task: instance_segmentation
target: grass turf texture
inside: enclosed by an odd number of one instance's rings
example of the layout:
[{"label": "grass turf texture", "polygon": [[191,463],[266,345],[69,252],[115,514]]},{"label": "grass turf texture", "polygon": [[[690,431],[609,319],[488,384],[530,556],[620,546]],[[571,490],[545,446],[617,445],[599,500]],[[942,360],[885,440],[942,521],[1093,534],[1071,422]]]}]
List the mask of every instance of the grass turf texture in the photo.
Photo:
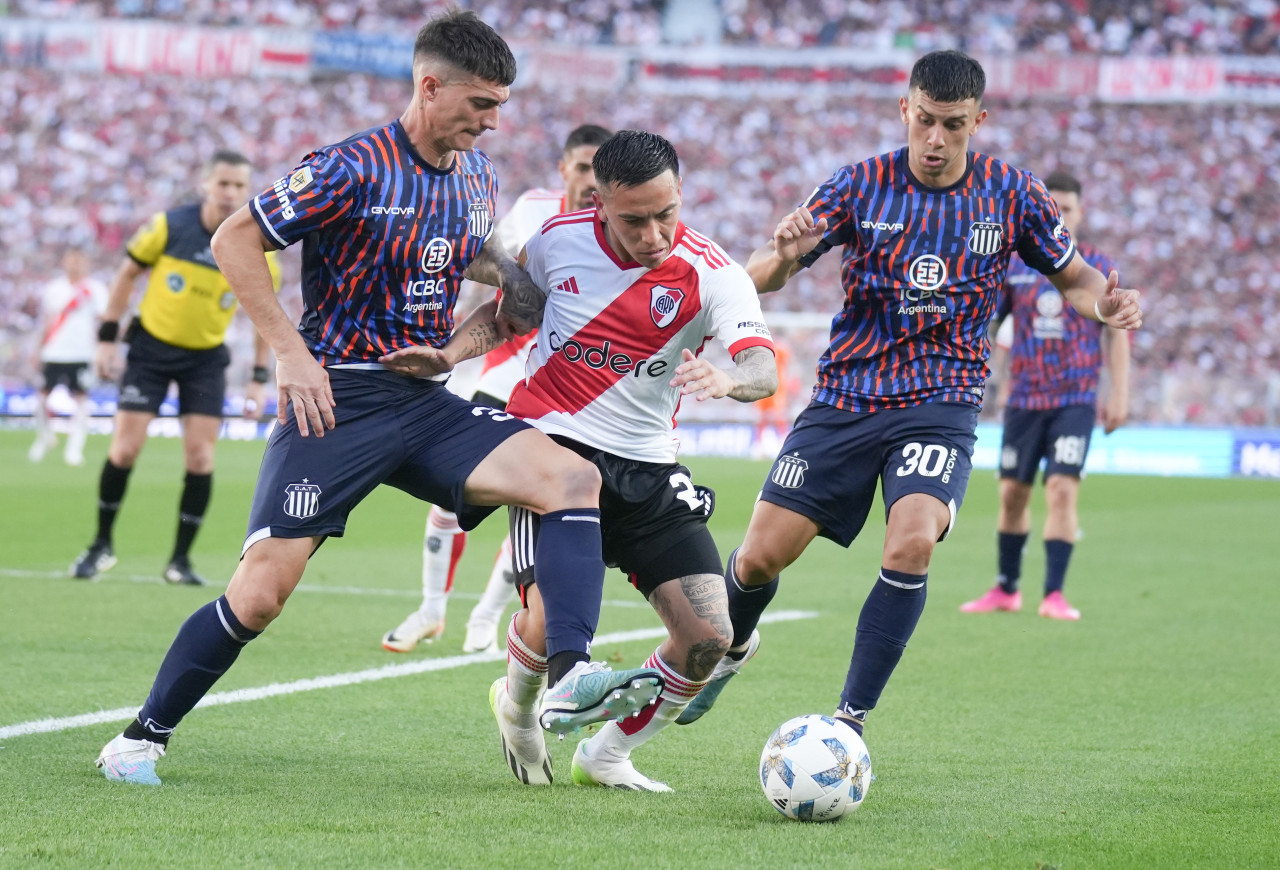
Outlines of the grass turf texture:
[{"label": "grass turf texture", "polygon": [[[157,768],[165,783],[159,790],[107,783],[91,763],[122,722],[4,739],[0,754],[0,866],[415,866],[814,867],[1085,868],[1274,866],[1280,834],[1276,788],[1280,598],[1275,594],[1274,521],[1280,514],[1280,489],[1274,482],[1092,477],[1081,491],[1084,539],[1074,555],[1066,591],[1085,616],[1075,625],[1035,617],[1042,567],[1039,493],[1024,572],[1024,610],[1020,614],[960,615],[956,607],[993,583],[995,485],[989,472],[978,472],[953,537],[936,551],[925,617],[866,731],[877,779],[860,811],[833,826],[785,821],[763,798],[756,777],[759,750],[771,730],[791,715],[832,710],[844,679],[857,612],[878,568],[883,529],[878,512],[850,551],[819,540],[786,575],[772,609],[814,610],[816,619],[765,625],[762,650],[701,723],[669,729],[635,755],[638,768],[677,789],[673,795],[630,794],[570,786],[571,739],[550,744],[558,781],[550,790],[521,787],[503,764],[485,697],[502,664],[494,662],[193,711]],[[140,704],[179,623],[218,591],[164,586],[159,578],[172,544],[181,474],[178,442],[152,440],[134,473],[117,530],[118,565],[98,584],[57,577],[90,538],[105,438],[91,438],[84,468],[27,464],[28,433],[0,432],[4,498],[0,502],[0,726]],[[424,505],[383,487],[353,513],[347,536],[323,546],[282,618],[248,648],[215,692],[459,654],[472,597],[451,600],[445,638],[404,657],[381,651],[379,638],[417,604]],[[234,568],[262,444],[222,443],[213,503],[192,557],[211,582],[222,584]],[[692,459],[695,478],[719,492],[713,526],[724,554],[740,541],[765,463]],[[479,593],[504,527],[492,519],[473,535],[458,573],[458,593]],[[605,605],[601,633],[659,625],[648,608]],[[596,656],[638,666],[656,640],[598,645]],[[611,571],[605,598],[635,605],[640,597]]]}]

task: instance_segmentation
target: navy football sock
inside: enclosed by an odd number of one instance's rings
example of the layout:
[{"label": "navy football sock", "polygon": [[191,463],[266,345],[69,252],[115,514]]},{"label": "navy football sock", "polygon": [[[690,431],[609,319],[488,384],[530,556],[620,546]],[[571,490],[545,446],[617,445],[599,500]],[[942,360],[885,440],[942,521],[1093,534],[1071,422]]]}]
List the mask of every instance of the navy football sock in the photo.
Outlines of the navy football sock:
[{"label": "navy football sock", "polygon": [[1007,593],[1012,594],[1018,590],[1023,552],[1028,537],[1027,533],[1016,533],[998,532],[998,582],[1001,589]]},{"label": "navy football sock", "polygon": [[261,634],[244,627],[235,616],[224,596],[196,610],[183,624],[162,663],[151,691],[137,718],[150,740],[166,742],[170,733],[235,661],[244,645]]},{"label": "navy football sock", "polygon": [[725,584],[728,596],[729,612],[733,634],[731,647],[740,647],[748,642],[752,633],[757,627],[762,614],[777,592],[780,577],[775,577],[769,582],[761,586],[750,587],[741,585],[738,581],[734,564],[738,550],[736,548],[730,555],[726,563]]},{"label": "navy football sock", "polygon": [[545,611],[547,656],[549,661],[560,652],[573,652],[589,656],[590,645],[598,624],[605,568],[601,554],[601,530],[599,509],[571,509],[547,513],[540,517],[534,555],[535,582],[541,594]]},{"label": "navy football sock", "polygon": [[860,720],[874,707],[898,662],[925,606],[927,574],[914,575],[883,568],[861,611],[857,625],[855,643],[844,691],[841,697],[841,711]]},{"label": "navy football sock", "polygon": [[1045,540],[1044,544],[1046,555],[1046,570],[1044,592],[1046,596],[1063,588],[1065,577],[1074,546],[1072,542],[1060,540]]}]

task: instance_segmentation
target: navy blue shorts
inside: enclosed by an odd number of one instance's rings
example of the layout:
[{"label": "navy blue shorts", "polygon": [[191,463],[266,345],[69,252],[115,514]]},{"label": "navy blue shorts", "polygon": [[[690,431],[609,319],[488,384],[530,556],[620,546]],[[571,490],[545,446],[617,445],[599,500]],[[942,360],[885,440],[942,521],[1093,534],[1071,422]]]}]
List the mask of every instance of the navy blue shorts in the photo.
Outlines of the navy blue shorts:
[{"label": "navy blue shorts", "polygon": [[1045,478],[1056,473],[1081,478],[1096,417],[1096,408],[1091,405],[1071,405],[1066,407],[1044,410],[1031,410],[1005,407],[1000,469],[1000,477],[1032,484],[1043,459]]},{"label": "navy blue shorts", "polygon": [[463,529],[471,529],[496,508],[465,504],[463,494],[466,480],[479,463],[504,440],[531,427],[511,415],[466,401],[450,392],[443,384],[381,371],[331,369],[327,370],[335,400],[336,426],[319,438],[299,434],[291,405],[286,425],[275,427],[265,450],[255,491],[244,550],[264,537],[342,536],[349,512],[379,484],[389,484],[425,501],[456,512]]},{"label": "navy blue shorts", "polygon": [[157,414],[172,381],[178,384],[178,406],[180,415],[193,414],[221,417],[226,389],[226,369],[230,362],[230,354],[225,345],[203,350],[190,350],[172,345],[148,333],[136,317],[124,338],[130,343],[117,404],[120,410]]},{"label": "navy blue shorts", "polygon": [[978,406],[961,403],[929,403],[911,407],[870,412],[848,412],[815,400],[799,416],[762,488],[760,498],[808,517],[821,526],[820,534],[847,548],[864,526],[874,500],[877,480],[881,483],[886,514],[899,497],[914,493],[931,494],[948,507],[952,518],[940,540],[951,531],[971,474]]}]

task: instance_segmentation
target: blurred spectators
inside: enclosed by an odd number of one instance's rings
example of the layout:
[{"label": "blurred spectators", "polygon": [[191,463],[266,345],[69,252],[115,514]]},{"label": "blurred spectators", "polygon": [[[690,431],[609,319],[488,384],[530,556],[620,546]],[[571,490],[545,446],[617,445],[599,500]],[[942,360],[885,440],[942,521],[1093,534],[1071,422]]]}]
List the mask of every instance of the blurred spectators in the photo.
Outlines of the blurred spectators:
[{"label": "blurred spectators", "polygon": [[954,46],[975,53],[1045,52],[1057,55],[1086,52],[1122,55],[1147,55],[1240,53],[1267,54],[1276,52],[1280,33],[1280,5],[1272,0],[1238,0],[1229,3],[1210,0],[1010,0],[978,4],[958,0],[721,0],[726,43],[789,47],[814,46],[847,46],[877,48],[899,45],[923,51]]},{"label": "blurred spectators", "polygon": [[[1268,54],[1280,48],[1280,4],[1273,0],[1010,0],[978,4],[960,0],[718,0],[726,43],[780,47],[843,46],[874,48],[901,45],[922,51],[953,46],[975,53],[1044,52],[1060,54],[1084,52],[1129,55],[1241,53]],[[153,18],[189,24],[278,26],[398,32],[416,29],[425,17],[454,5],[472,9],[501,32],[516,38],[582,44],[652,45],[661,41],[661,18],[668,0],[458,0],[291,0],[14,0],[8,4],[9,15],[38,18]]]},{"label": "blurred spectators", "polygon": [[[973,145],[1043,175],[1060,166],[1083,178],[1087,234],[1119,264],[1123,284],[1145,290],[1146,328],[1134,339],[1134,419],[1208,423],[1260,423],[1280,358],[1280,116],[1271,108],[1230,105],[1164,106],[989,101],[989,116]],[[407,83],[355,75],[307,84],[274,80],[153,80],[0,69],[0,205],[6,217],[0,223],[0,373],[7,381],[28,380],[39,288],[56,267],[55,253],[66,242],[88,242],[103,278],[118,264],[125,238],[147,215],[178,200],[199,182],[193,172],[217,146],[242,150],[255,161],[255,185],[265,188],[312,148],[398,116],[407,98]],[[788,99],[708,99],[627,93],[625,99],[589,92],[549,91],[518,87],[504,110],[501,129],[479,143],[499,167],[501,209],[525,188],[557,184],[552,167],[567,131],[583,122],[656,130],[671,138],[681,152],[687,222],[721,242],[740,261],[769,236],[776,221],[840,166],[905,144],[895,101],[815,92]],[[786,331],[797,365],[812,384],[812,363],[825,345],[824,323],[841,303],[835,252],[765,301],[766,312],[813,312],[807,329]],[[285,261],[293,267],[285,304],[297,312],[296,250]],[[231,336],[247,353],[249,332],[242,319]]]},{"label": "blurred spectators", "polygon": [[661,41],[660,22],[667,0],[441,0],[100,0],[85,2],[66,0],[18,0],[9,4],[9,14],[18,17],[47,18],[150,18],[186,24],[335,28],[398,33],[415,32],[429,16],[455,6],[469,8],[501,32],[513,38],[583,44],[651,45]]}]

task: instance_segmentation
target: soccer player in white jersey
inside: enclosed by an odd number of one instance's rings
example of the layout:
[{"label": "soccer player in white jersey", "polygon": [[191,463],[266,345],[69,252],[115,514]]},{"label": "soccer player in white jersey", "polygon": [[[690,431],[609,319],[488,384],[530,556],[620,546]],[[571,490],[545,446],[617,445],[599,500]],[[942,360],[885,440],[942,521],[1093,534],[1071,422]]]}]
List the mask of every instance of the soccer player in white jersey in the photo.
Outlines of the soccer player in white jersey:
[{"label": "soccer player in white jersey", "polygon": [[49,427],[48,397],[59,384],[65,385],[75,401],[76,406],[64,450],[64,460],[68,465],[82,465],[89,416],[87,382],[97,342],[97,319],[107,305],[107,288],[101,281],[91,276],[89,259],[82,250],[73,248],[66,251],[62,259],[63,274],[46,285],[43,296],[40,358],[42,365],[43,384],[39,392],[34,416],[36,436],[28,454],[32,462],[40,462],[49,448],[56,445],[57,437]]},{"label": "soccer player in white jersey", "polygon": [[[587,124],[575,128],[567,138],[557,167],[565,188],[559,192],[535,187],[521,195],[494,229],[499,243],[514,256],[547,219],[566,212],[592,207],[595,179],[591,161],[600,145],[613,134],[599,125]],[[410,652],[421,642],[431,642],[444,632],[447,600],[453,586],[457,564],[465,548],[467,533],[460,528],[456,514],[437,506],[430,508],[423,545],[423,600],[419,608],[409,615],[397,628],[383,635],[382,646],[391,652]],[[462,651],[473,652],[496,649],[498,624],[505,608],[515,594],[509,537],[501,545],[484,592],[470,614]],[[537,331],[515,337],[484,356],[482,372],[470,401],[504,411],[513,386],[523,378],[530,347]]]},{"label": "soccer player in white jersey", "polygon": [[[665,683],[657,703],[620,723],[609,723],[576,747],[571,773],[575,783],[635,790],[671,790],[635,770],[629,755],[672,722],[702,687],[730,643],[729,615],[720,557],[706,524],[713,507],[713,492],[693,484],[688,469],[678,463],[674,419],[681,398],[699,401],[726,396],[746,403],[772,395],[778,384],[772,344],[750,276],[717,245],[680,223],[681,187],[677,154],[669,142],[654,133],[623,130],[602,145],[593,160],[598,187],[594,209],[553,217],[528,241],[521,258],[536,286],[546,293],[539,337],[531,351],[526,379],[514,388],[507,409],[594,463],[602,474],[601,517],[605,563],[621,569],[659,614],[670,633],[645,664],[661,673]],[[511,512],[514,563],[524,605],[508,626],[508,672],[491,686],[490,700],[501,735],[504,758],[518,779],[528,784],[550,784],[553,770],[541,728],[563,734],[583,724],[555,686],[545,691],[548,635],[532,566],[537,515],[518,508]],[[711,337],[726,347],[736,365],[724,370],[697,356]]]}]

